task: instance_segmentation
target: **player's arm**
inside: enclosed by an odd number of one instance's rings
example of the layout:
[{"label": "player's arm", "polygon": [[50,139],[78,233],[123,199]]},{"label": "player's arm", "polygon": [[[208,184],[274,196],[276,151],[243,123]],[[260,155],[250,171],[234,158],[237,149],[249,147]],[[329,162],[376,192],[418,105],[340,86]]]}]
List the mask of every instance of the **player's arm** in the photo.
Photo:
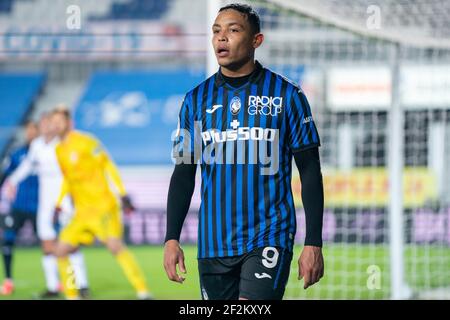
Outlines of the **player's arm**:
[{"label": "player's arm", "polygon": [[0,179],[0,190],[5,185],[6,194],[7,198],[11,201],[15,198],[16,189],[11,183],[7,182],[7,181],[9,177],[15,170],[18,166],[19,164],[17,158],[14,154],[6,158]]},{"label": "player's arm", "polygon": [[12,184],[14,187],[16,186],[28,177],[33,171],[33,163],[35,156],[35,151],[32,144],[28,152],[22,161],[12,169],[11,167],[9,170],[9,176],[7,180],[7,182]]},{"label": "player's arm", "polygon": [[309,149],[294,153],[294,157],[300,176],[302,188],[301,194],[305,215],[306,236],[305,237],[304,248],[299,260],[299,279],[304,278],[304,287],[305,289],[317,282],[323,277],[324,271],[324,264],[321,250],[322,244],[322,229],[323,221],[324,199],[323,185],[318,147],[314,147]]},{"label": "player's arm", "polygon": [[53,223],[55,224],[59,221],[59,217],[61,213],[61,208],[63,199],[69,194],[69,185],[67,181],[63,175],[63,178],[61,184],[60,191],[55,205],[53,219]]},{"label": "player's arm", "polygon": [[104,163],[104,169],[107,174],[117,189],[121,197],[126,196],[126,190],[122,180],[118,169],[114,163],[106,153],[105,151],[103,157],[105,158]]},{"label": "player's arm", "polygon": [[101,159],[105,171],[111,181],[117,189],[121,198],[122,208],[124,212],[128,214],[135,210],[135,208],[131,201],[131,199],[128,195],[120,175],[120,173],[117,167],[106,151],[102,147],[98,146],[96,151]]},{"label": "player's arm", "polygon": [[194,132],[194,127],[193,104],[192,95],[188,93],[185,97],[182,104],[179,115],[178,127],[175,136],[173,150],[173,157],[176,163],[170,182],[167,203],[167,224],[165,240],[164,257],[164,268],[169,279],[176,282],[182,283],[185,279],[177,273],[177,263],[182,273],[186,273],[184,261],[184,254],[179,243],[180,236],[183,224],[189,209],[192,196],[194,191],[196,170],[197,166],[194,155],[194,146],[196,142]]},{"label": "player's arm", "polygon": [[0,178],[0,188],[2,187],[5,181],[11,174],[16,169],[17,165],[16,160],[15,162],[13,156],[8,156],[5,160],[2,166],[2,172]]},{"label": "player's arm", "polygon": [[69,185],[66,179],[63,177],[61,185],[59,194],[55,206],[56,208],[60,208],[65,197],[68,195],[69,191]]},{"label": "player's arm", "polygon": [[57,224],[59,220],[59,216],[60,216],[62,210],[61,208],[63,199],[68,195],[69,191],[69,185],[67,181],[67,180],[63,177],[61,184],[60,191],[55,205],[53,217],[53,224]]},{"label": "player's arm", "polygon": [[19,184],[24,180],[31,174],[33,170],[34,152],[34,148],[31,146],[28,153],[25,157],[20,163],[18,159],[13,159],[8,167],[6,171],[5,177],[8,196],[9,198],[14,199],[16,190],[18,184]]},{"label": "player's arm", "polygon": [[57,197],[54,210],[53,221],[54,224],[58,223],[60,214],[61,214],[62,208],[62,203],[64,199],[70,192],[70,185],[66,177],[66,173],[64,167],[64,162],[60,148],[57,145],[55,152],[56,152],[56,156],[58,163],[62,176],[58,197]]},{"label": "player's arm", "polygon": [[192,197],[195,187],[196,164],[177,164],[171,177],[167,202],[167,214],[164,259],[164,266],[169,279],[176,282],[182,283],[185,279],[177,274],[176,265],[178,264],[181,272],[186,274],[186,269],[184,263],[184,254],[179,243],[182,227],[189,209]]},{"label": "player's arm", "polygon": [[319,281],[323,275],[324,269],[322,250],[323,191],[322,178],[320,167],[320,162],[318,148],[320,145],[319,135],[311,112],[310,106],[306,97],[302,90],[298,87],[294,87],[293,91],[287,95],[291,97],[285,113],[289,131],[289,144],[299,170],[302,187],[302,200],[305,212],[306,235],[304,248],[298,260],[299,272],[299,279],[304,279],[304,289]]}]

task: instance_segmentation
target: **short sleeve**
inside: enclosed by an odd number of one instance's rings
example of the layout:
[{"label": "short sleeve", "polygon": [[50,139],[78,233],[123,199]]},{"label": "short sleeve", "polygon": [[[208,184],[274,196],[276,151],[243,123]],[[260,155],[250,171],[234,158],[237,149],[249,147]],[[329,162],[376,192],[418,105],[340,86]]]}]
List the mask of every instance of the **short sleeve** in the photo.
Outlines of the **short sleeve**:
[{"label": "short sleeve", "polygon": [[181,107],[178,118],[178,123],[177,128],[175,132],[172,136],[173,145],[172,152],[172,156],[176,163],[177,164],[185,163],[186,164],[191,164],[195,163],[195,133],[194,126],[195,128],[194,115],[192,102],[192,96],[189,92],[184,98]]},{"label": "short sleeve", "polygon": [[286,117],[288,132],[289,147],[293,153],[311,148],[320,146],[320,139],[307,98],[301,89],[297,87],[295,87],[293,92],[287,109],[286,110]]}]

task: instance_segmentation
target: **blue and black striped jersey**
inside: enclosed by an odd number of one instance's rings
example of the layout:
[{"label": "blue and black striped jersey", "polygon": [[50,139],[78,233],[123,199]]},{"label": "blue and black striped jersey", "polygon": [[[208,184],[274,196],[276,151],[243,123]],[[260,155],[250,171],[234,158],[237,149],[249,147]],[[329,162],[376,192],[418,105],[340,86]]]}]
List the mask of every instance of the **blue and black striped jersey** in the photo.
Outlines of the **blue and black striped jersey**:
[{"label": "blue and black striped jersey", "polygon": [[173,157],[177,163],[200,163],[202,180],[201,191],[201,203],[199,215],[199,258],[234,256],[246,253],[257,247],[278,246],[292,250],[296,226],[295,209],[291,187],[292,156],[294,152],[321,145],[308,102],[300,87],[256,62],[256,68],[246,83],[237,89],[226,83],[220,71],[186,94],[179,116],[179,122],[174,144]]},{"label": "blue and black striped jersey", "polygon": [[[12,210],[13,209],[31,213],[36,213],[38,205],[38,178],[36,174],[32,174],[25,179],[17,186],[16,195],[15,199],[11,205]],[[20,165],[23,160],[27,155],[29,150],[29,144],[19,148],[11,154],[8,160],[9,162],[7,167],[4,172],[5,177],[7,177],[13,173]]]}]

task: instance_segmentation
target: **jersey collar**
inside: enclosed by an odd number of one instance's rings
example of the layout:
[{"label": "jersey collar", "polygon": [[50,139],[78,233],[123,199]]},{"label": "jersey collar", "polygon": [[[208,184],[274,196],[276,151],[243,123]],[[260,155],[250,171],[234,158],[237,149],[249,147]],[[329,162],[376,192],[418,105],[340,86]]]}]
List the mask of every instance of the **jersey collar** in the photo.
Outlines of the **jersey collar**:
[{"label": "jersey collar", "polygon": [[231,86],[227,83],[226,82],[221,72],[221,71],[220,67],[218,71],[215,75],[215,82],[216,86],[220,87],[221,86],[226,86],[233,90],[241,89],[247,87],[249,84],[254,83],[259,80],[263,73],[263,67],[260,63],[259,61],[255,60],[255,69],[251,76],[250,77],[247,83],[238,88],[235,88]]}]

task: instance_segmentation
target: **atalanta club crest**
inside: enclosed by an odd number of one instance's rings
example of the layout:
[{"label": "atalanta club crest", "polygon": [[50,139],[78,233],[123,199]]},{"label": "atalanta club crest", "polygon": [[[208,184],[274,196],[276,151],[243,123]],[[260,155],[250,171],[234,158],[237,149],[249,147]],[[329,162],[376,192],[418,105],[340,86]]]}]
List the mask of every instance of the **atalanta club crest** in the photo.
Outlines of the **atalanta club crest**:
[{"label": "atalanta club crest", "polygon": [[240,98],[236,96],[231,101],[230,106],[230,110],[233,115],[235,115],[240,112],[241,106],[241,102]]}]

